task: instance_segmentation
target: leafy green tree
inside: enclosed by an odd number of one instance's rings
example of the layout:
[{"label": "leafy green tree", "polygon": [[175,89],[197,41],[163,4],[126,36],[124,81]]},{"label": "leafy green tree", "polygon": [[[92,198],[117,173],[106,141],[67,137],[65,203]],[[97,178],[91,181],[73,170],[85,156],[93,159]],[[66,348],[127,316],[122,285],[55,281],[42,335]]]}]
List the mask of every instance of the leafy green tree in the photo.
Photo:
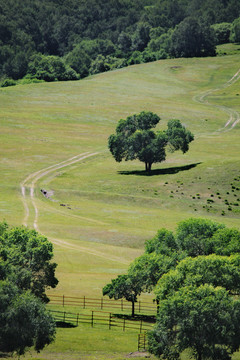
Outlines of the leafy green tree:
[{"label": "leafy green tree", "polygon": [[240,255],[222,256],[213,254],[206,256],[199,256],[195,258],[187,258],[181,261],[175,268],[162,276],[158,282],[155,290],[156,298],[159,302],[171,296],[173,296],[176,291],[185,286],[193,286],[198,287],[202,285],[207,284],[217,287],[222,287],[229,291],[231,294],[238,295],[240,294]]},{"label": "leafy green tree", "polygon": [[49,301],[44,291],[50,287],[55,288],[58,283],[58,281],[55,276],[56,263],[51,262],[53,255],[53,248],[51,243],[47,239],[47,238],[39,234],[34,230],[30,230],[23,227],[17,227],[8,229],[5,224],[1,225],[2,230],[2,234],[0,237],[0,258],[3,263],[6,270],[6,276],[1,278],[0,280],[4,280],[6,277],[23,290],[30,290],[35,295],[45,301]]},{"label": "leafy green tree", "polygon": [[131,55],[127,62],[128,65],[139,64],[143,62],[143,57],[141,52],[139,51],[133,51],[131,54]]},{"label": "leafy green tree", "polygon": [[128,54],[130,51],[132,43],[131,36],[127,33],[123,31],[122,31],[119,36],[118,39],[118,46],[119,48],[124,54]]},{"label": "leafy green tree", "polygon": [[225,226],[222,224],[214,222],[210,220],[198,218],[190,218],[179,223],[176,232],[176,241],[180,250],[186,253],[186,255],[194,257],[200,255],[206,255],[214,253],[214,242],[213,237],[217,230],[223,229]]},{"label": "leafy green tree", "polygon": [[170,147],[171,151],[181,150],[184,153],[188,151],[189,149],[189,143],[193,141],[194,137],[192,133],[183,126],[179,120],[173,119],[168,122],[168,128],[166,132],[168,139],[168,143]]},{"label": "leafy green tree", "polygon": [[62,59],[56,56],[47,56],[39,54],[35,54],[31,59],[28,65],[28,75],[34,78],[47,81],[64,80],[76,80],[79,78],[76,72],[70,67],[65,65]]},{"label": "leafy green tree", "polygon": [[147,45],[150,39],[150,28],[149,24],[143,22],[139,22],[141,23],[138,23],[136,30],[133,35],[132,40],[132,50],[135,51],[143,51]]},{"label": "leafy green tree", "polygon": [[141,285],[141,292],[151,292],[156,284],[163,274],[167,273],[170,269],[175,267],[177,263],[177,259],[176,258],[154,253],[147,254],[149,253],[144,254],[133,261],[130,265],[128,271],[128,275],[132,277],[137,279],[137,280]]},{"label": "leafy green tree", "polygon": [[240,17],[236,19],[233,22],[231,30],[230,38],[231,42],[240,42]]},{"label": "leafy green tree", "polygon": [[83,49],[79,43],[72,51],[67,54],[66,59],[66,63],[79,74],[81,78],[86,77],[89,73],[89,68],[91,63],[91,59],[89,55]]},{"label": "leafy green tree", "polygon": [[151,239],[146,241],[145,245],[145,249],[146,253],[153,253],[165,255],[170,256],[175,252],[178,251],[178,246],[174,236],[173,232],[166,229],[162,228],[157,233],[155,237]]},{"label": "leafy green tree", "polygon": [[115,279],[113,279],[110,283],[103,287],[102,293],[105,295],[109,296],[110,299],[113,298],[116,300],[124,298],[128,301],[132,303],[132,317],[136,316],[135,315],[135,304],[137,301],[137,296],[141,294],[142,290],[142,288],[141,279],[127,275],[120,275]]},{"label": "leafy green tree", "polygon": [[156,127],[160,119],[158,115],[151,112],[144,112],[127,117],[126,120],[121,119],[118,124],[116,130],[116,134],[111,135],[108,140],[108,144],[110,151],[117,162],[121,162],[123,159],[128,160],[132,160],[137,159],[145,163],[145,170],[149,172],[151,171],[151,167],[153,163],[161,162],[165,160],[166,154],[165,149],[168,143],[171,145],[172,150],[181,150],[186,153],[188,147],[188,143],[193,140],[193,135],[177,120],[173,120],[169,121],[167,132],[160,131],[154,132],[151,128]]},{"label": "leafy green tree", "polygon": [[35,296],[29,292],[24,292],[8,281],[0,281],[0,321],[1,325],[0,330],[0,352],[12,352],[16,351],[18,355],[24,354],[27,348],[34,346],[34,349],[39,352],[41,350],[55,339],[55,322],[49,312],[45,309],[45,305]]},{"label": "leafy green tree", "polygon": [[231,23],[227,23],[225,22],[223,23],[215,24],[211,26],[215,32],[216,42],[217,45],[220,44],[228,43],[229,41],[230,34],[231,30]]},{"label": "leafy green tree", "polygon": [[175,57],[195,57],[212,56],[216,55],[215,44],[215,38],[213,29],[210,28],[210,26],[200,21],[196,18],[192,17],[187,17],[178,25],[176,27],[172,35],[171,55]]},{"label": "leafy green tree", "polygon": [[240,231],[236,229],[232,228],[228,228],[222,227],[217,230],[213,235],[212,239],[214,252],[215,253],[219,255],[224,255],[228,256],[233,254],[240,253]]},{"label": "leafy green tree", "polygon": [[199,287],[183,287],[165,300],[161,301],[159,305],[159,311],[155,328],[149,334],[149,348],[152,353],[164,359],[172,360],[180,359],[180,354],[186,349],[191,349],[193,357],[197,360],[213,359],[224,360],[230,360],[232,354],[239,349],[240,343],[240,324],[239,320],[240,312],[240,304],[239,300],[234,300],[224,288],[215,288],[210,285],[206,284]]}]

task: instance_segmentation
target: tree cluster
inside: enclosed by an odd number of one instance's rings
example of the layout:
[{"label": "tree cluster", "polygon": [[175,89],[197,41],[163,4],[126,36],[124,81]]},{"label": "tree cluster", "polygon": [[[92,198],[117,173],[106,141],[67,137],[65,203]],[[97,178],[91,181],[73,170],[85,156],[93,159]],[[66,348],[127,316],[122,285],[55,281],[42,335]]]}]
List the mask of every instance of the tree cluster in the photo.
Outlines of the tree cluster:
[{"label": "tree cluster", "polygon": [[[180,0],[113,0],[109,1],[91,0],[65,0],[61,1],[53,0],[0,0],[0,78],[20,79],[26,76],[47,81],[62,80],[73,80],[97,73],[125,66],[136,63],[152,61],[169,57],[210,56],[215,55],[215,45],[221,41],[238,41],[238,26],[235,21],[240,15],[240,3],[235,0],[204,0],[200,2]],[[228,22],[231,34],[219,24]],[[32,62],[39,68],[33,71]],[[226,35],[218,35],[222,32]]]},{"label": "tree cluster", "polygon": [[[154,238],[147,241],[145,247],[145,253],[134,261],[130,266],[126,275],[121,275],[103,288],[103,294],[118,298],[125,297],[125,283],[133,284],[134,298],[128,300],[134,302],[141,293],[154,291],[158,307],[157,321],[155,327],[149,334],[149,350],[156,355],[165,359],[179,359],[182,352],[187,349],[191,349],[193,357],[198,360],[211,359],[230,359],[233,352],[237,351],[240,345],[239,335],[240,331],[239,317],[240,313],[240,302],[236,296],[240,294],[240,232],[235,229],[228,228],[224,225],[210,220],[191,218],[179,223],[175,233],[165,229],[161,229]],[[121,282],[121,292],[119,287]]]},{"label": "tree cluster", "polygon": [[54,340],[55,336],[55,322],[50,314],[45,308],[45,304],[48,300],[44,290],[50,287],[55,288],[58,282],[55,275],[56,264],[51,262],[53,256],[52,245],[44,236],[39,235],[36,231],[21,227],[10,228],[5,222],[0,224],[0,321],[1,325],[0,330],[0,352],[12,352],[16,351],[19,355],[23,354],[27,348],[34,346],[35,350],[39,351]]}]

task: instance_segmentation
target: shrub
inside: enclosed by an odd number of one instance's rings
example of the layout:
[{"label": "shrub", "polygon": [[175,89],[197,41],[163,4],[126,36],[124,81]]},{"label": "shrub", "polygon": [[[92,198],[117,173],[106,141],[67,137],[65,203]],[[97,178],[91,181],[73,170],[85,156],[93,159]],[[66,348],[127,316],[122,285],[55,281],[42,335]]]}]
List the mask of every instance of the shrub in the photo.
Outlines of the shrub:
[{"label": "shrub", "polygon": [[8,79],[3,80],[2,84],[1,82],[1,87],[15,86],[17,83],[15,80],[7,78]]}]

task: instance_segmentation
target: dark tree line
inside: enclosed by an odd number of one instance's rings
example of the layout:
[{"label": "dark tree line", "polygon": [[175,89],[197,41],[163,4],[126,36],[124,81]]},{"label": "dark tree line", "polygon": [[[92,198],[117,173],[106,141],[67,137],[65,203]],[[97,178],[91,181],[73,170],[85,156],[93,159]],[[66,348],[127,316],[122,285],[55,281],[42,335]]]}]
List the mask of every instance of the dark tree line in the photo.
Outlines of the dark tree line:
[{"label": "dark tree line", "polygon": [[[65,0],[61,1],[53,0],[8,0],[0,0],[0,78],[7,78],[18,79],[24,77],[42,79],[47,81],[77,79],[88,75],[121,67],[136,63],[153,61],[162,58],[184,56],[212,56],[215,52],[215,45],[223,36],[225,41],[229,41],[229,35],[233,42],[239,37],[234,34],[239,31],[232,24],[234,20],[240,16],[240,4],[238,0],[205,0],[201,1],[169,0],[78,0]],[[220,26],[216,30],[209,25],[228,23],[229,31]],[[189,42],[190,50],[182,46],[184,39]],[[195,44],[191,48],[191,41],[188,37],[190,30]],[[38,68],[33,72],[33,62]],[[43,55],[43,61],[36,60]],[[59,75],[59,66],[61,71]]]}]

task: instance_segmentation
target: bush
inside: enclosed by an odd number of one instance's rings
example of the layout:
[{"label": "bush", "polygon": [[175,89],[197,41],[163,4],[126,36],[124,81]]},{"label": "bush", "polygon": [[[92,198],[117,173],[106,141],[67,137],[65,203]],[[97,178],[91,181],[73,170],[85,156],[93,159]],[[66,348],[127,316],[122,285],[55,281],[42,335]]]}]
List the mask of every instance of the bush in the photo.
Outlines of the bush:
[{"label": "bush", "polygon": [[39,54],[35,54],[32,58],[28,66],[28,75],[30,78],[34,78],[50,82],[57,80],[75,80],[79,79],[79,77],[75,70],[65,64],[62,59],[56,56],[47,56]]},{"label": "bush", "polygon": [[231,29],[231,23],[227,23],[225,22],[223,23],[215,24],[211,26],[214,31],[217,45],[227,43],[229,42],[230,33]]},{"label": "bush", "polygon": [[15,86],[17,83],[15,80],[11,79],[8,79],[8,78],[2,81],[4,82],[1,83],[1,87]]},{"label": "bush", "polygon": [[240,17],[236,19],[235,19],[232,25],[230,37],[230,41],[233,42],[240,42]]},{"label": "bush", "polygon": [[128,65],[139,64],[143,62],[143,60],[142,53],[139,51],[134,51],[131,56],[127,62]]}]

